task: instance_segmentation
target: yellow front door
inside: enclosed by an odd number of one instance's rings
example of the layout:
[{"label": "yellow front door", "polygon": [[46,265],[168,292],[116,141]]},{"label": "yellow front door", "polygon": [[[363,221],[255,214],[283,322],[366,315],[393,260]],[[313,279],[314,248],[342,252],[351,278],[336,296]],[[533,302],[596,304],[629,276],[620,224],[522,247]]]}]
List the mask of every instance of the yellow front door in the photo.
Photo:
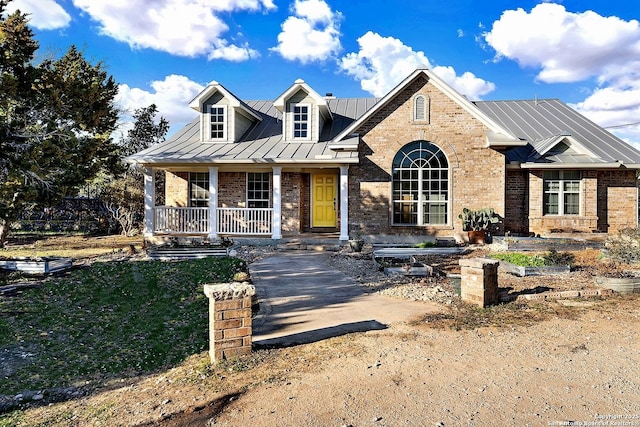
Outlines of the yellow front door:
[{"label": "yellow front door", "polygon": [[312,212],[312,227],[336,227],[336,184],[337,180],[335,175],[324,175],[318,174],[313,176],[313,186],[312,191],[313,195]]}]

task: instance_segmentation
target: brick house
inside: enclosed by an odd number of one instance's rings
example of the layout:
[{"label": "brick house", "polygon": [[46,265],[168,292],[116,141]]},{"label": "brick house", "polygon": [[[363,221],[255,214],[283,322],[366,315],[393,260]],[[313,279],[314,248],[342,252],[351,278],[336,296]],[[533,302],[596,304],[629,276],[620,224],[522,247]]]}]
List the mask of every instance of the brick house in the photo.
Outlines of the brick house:
[{"label": "brick house", "polygon": [[[624,226],[636,226],[638,219],[637,171],[640,167],[640,152],[556,99],[470,102],[427,69],[418,69],[382,98],[343,99],[321,95],[300,79],[273,101],[242,101],[218,82],[212,82],[189,104],[199,115],[167,141],[128,157],[126,161],[141,165],[145,172],[145,236],[188,235],[215,239],[221,236],[262,236],[273,239],[313,232],[339,232],[341,241],[356,233],[367,235],[462,236],[462,225],[457,215],[465,208],[492,207],[504,220],[504,229],[513,233],[614,232]],[[154,170],[166,171],[165,206],[155,206]]]}]

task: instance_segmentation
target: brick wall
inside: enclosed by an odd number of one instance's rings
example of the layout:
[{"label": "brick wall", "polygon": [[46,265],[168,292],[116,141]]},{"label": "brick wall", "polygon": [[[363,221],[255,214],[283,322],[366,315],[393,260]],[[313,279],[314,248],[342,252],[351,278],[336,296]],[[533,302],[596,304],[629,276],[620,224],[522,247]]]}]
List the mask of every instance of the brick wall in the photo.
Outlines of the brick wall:
[{"label": "brick wall", "polygon": [[580,215],[543,215],[543,170],[531,170],[529,174],[529,204],[530,208],[529,217],[529,229],[532,233],[546,235],[556,232],[570,233],[579,232],[591,233],[599,230],[598,210],[597,204],[599,181],[598,172],[594,170],[586,170],[581,172]]},{"label": "brick wall", "polygon": [[219,189],[218,194],[218,206],[222,208],[246,208],[246,172],[219,172],[218,177],[218,184]]},{"label": "brick wall", "polygon": [[166,172],[165,197],[165,202],[167,206],[182,207],[188,206],[188,182],[189,172]]},{"label": "brick wall", "polygon": [[598,228],[602,231],[606,231],[610,233],[615,233],[622,228],[636,226],[638,205],[637,200],[637,186],[636,175],[634,170],[604,170],[598,172],[598,187],[597,200]]},{"label": "brick wall", "polygon": [[528,210],[529,206],[528,193],[528,171],[524,170],[508,170],[506,179],[504,227],[505,230],[513,233],[528,233],[529,229],[528,220]]},{"label": "brick wall", "polygon": [[282,214],[282,233],[299,233],[301,229],[301,200],[302,174],[298,172],[282,172],[281,176]]},{"label": "brick wall", "polygon": [[[463,109],[427,81],[426,77],[420,77],[377,113],[357,131],[362,136],[360,148],[360,164],[350,167],[349,191],[350,199],[350,232],[359,231],[365,234],[423,234],[448,235],[462,231],[462,225],[457,216],[464,208],[493,207],[499,215],[504,216],[505,210],[504,190],[505,186],[505,155],[486,147],[485,127],[469,113]],[[452,174],[450,178],[451,197],[449,222],[446,226],[420,227],[399,227],[391,225],[391,178],[393,158],[404,145],[417,140],[426,140],[436,145],[446,154]],[[412,120],[414,97],[417,93],[426,96],[429,110],[428,121],[416,122]]]},{"label": "brick wall", "polygon": [[300,214],[301,231],[309,231],[311,222],[310,216],[311,208],[311,175],[308,173],[301,173],[300,190],[301,197],[300,202],[301,205]]}]

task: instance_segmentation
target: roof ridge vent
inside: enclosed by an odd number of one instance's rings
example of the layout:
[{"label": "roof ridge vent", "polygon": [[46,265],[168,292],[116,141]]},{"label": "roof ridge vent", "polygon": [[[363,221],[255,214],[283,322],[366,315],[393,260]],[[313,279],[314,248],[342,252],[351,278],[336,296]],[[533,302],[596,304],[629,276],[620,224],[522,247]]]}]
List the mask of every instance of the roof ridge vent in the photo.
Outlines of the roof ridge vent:
[{"label": "roof ridge vent", "polygon": [[294,83],[297,84],[302,84],[306,82],[303,79],[299,78],[297,79],[296,79]]}]

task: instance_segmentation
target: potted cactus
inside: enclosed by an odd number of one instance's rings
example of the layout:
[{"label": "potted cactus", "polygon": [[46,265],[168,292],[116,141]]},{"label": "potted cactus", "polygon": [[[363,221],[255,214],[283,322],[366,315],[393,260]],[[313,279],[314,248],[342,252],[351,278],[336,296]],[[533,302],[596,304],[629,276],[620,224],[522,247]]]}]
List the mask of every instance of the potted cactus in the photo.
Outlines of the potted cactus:
[{"label": "potted cactus", "polygon": [[464,208],[462,213],[457,216],[462,220],[463,231],[467,231],[470,244],[484,244],[487,239],[487,232],[490,231],[491,227],[500,221],[493,208],[483,208],[475,210]]}]

